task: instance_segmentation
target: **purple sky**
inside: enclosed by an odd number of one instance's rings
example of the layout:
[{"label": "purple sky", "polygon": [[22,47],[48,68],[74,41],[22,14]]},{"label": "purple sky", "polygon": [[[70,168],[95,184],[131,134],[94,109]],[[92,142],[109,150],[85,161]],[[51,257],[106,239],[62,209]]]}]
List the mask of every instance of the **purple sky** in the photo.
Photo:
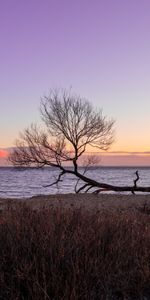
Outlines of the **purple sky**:
[{"label": "purple sky", "polygon": [[103,108],[105,114],[116,119],[116,142],[111,150],[124,151],[150,151],[150,145],[150,32],[150,0],[144,0],[79,0],[1,0],[0,5],[0,37],[1,41],[0,52],[0,148],[11,147],[19,132],[32,122],[39,120],[39,105],[40,97],[54,87],[61,87],[68,88],[72,86],[73,90],[83,96],[87,97],[95,105]]}]

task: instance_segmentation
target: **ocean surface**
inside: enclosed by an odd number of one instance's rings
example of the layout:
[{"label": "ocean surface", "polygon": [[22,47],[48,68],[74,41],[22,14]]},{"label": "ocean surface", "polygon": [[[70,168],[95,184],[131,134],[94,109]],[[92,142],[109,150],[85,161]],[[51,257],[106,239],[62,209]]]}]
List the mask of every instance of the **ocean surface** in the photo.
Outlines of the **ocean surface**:
[{"label": "ocean surface", "polygon": [[[24,198],[31,197],[37,195],[43,194],[45,195],[59,193],[74,193],[74,187],[76,183],[76,178],[72,176],[65,175],[62,182],[58,186],[44,187],[46,185],[50,184],[56,180],[56,176],[58,175],[58,171],[52,168],[46,168],[42,169],[32,168],[17,169],[12,167],[0,167],[0,198]],[[133,185],[133,180],[136,178],[135,173],[137,169],[139,172],[140,180],[138,181],[138,185],[145,186],[150,186],[150,167],[94,167],[89,170],[86,175],[100,182],[117,185]],[[80,168],[80,172],[83,172],[83,168]],[[79,186],[81,184],[79,181]]]}]

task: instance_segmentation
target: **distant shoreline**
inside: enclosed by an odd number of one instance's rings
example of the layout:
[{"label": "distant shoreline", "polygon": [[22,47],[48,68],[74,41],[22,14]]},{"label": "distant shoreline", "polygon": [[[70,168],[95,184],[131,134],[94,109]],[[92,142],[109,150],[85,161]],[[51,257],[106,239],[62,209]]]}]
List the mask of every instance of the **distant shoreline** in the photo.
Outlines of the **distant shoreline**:
[{"label": "distant shoreline", "polygon": [[[134,168],[138,169],[143,168],[150,168],[150,165],[99,165],[95,166],[90,166],[89,168],[93,169],[96,168]],[[34,166],[25,166],[17,167],[10,165],[0,165],[0,168],[11,168],[16,170],[16,169],[20,170],[27,169],[38,169],[38,167]],[[46,167],[43,167],[43,169],[46,168],[52,168],[57,169],[54,167],[48,166],[44,166]],[[64,166],[67,168],[72,168],[72,166]],[[79,166],[79,168],[84,168],[84,166]]]}]

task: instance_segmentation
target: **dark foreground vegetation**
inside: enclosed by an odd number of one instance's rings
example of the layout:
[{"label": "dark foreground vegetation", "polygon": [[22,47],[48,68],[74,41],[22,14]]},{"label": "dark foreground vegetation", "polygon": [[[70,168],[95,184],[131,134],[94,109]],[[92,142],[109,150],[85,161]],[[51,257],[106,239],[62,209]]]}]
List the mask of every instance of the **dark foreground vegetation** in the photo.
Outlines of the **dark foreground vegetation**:
[{"label": "dark foreground vegetation", "polygon": [[32,299],[36,300],[61,299],[82,299],[94,299],[150,299],[150,216],[145,209],[142,211],[122,211],[108,212],[104,211],[91,214],[81,210],[59,210],[61,209],[34,211],[23,206],[22,208],[10,209],[1,212],[0,229],[0,300],[24,300]]}]

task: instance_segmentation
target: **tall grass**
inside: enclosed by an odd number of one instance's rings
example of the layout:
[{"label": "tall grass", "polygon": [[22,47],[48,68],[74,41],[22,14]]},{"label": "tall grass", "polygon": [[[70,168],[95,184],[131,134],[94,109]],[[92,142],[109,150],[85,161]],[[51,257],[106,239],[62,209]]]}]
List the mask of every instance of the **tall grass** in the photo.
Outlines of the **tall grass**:
[{"label": "tall grass", "polygon": [[150,286],[150,216],[137,211],[111,212],[105,211],[94,213],[89,213],[82,210],[63,210],[57,209],[34,211],[25,207],[7,210],[1,212],[0,225],[0,300],[27,300],[31,299],[38,300],[59,299],[72,300],[79,299],[83,300],[114,299],[144,299],[144,294],[149,300]]}]

